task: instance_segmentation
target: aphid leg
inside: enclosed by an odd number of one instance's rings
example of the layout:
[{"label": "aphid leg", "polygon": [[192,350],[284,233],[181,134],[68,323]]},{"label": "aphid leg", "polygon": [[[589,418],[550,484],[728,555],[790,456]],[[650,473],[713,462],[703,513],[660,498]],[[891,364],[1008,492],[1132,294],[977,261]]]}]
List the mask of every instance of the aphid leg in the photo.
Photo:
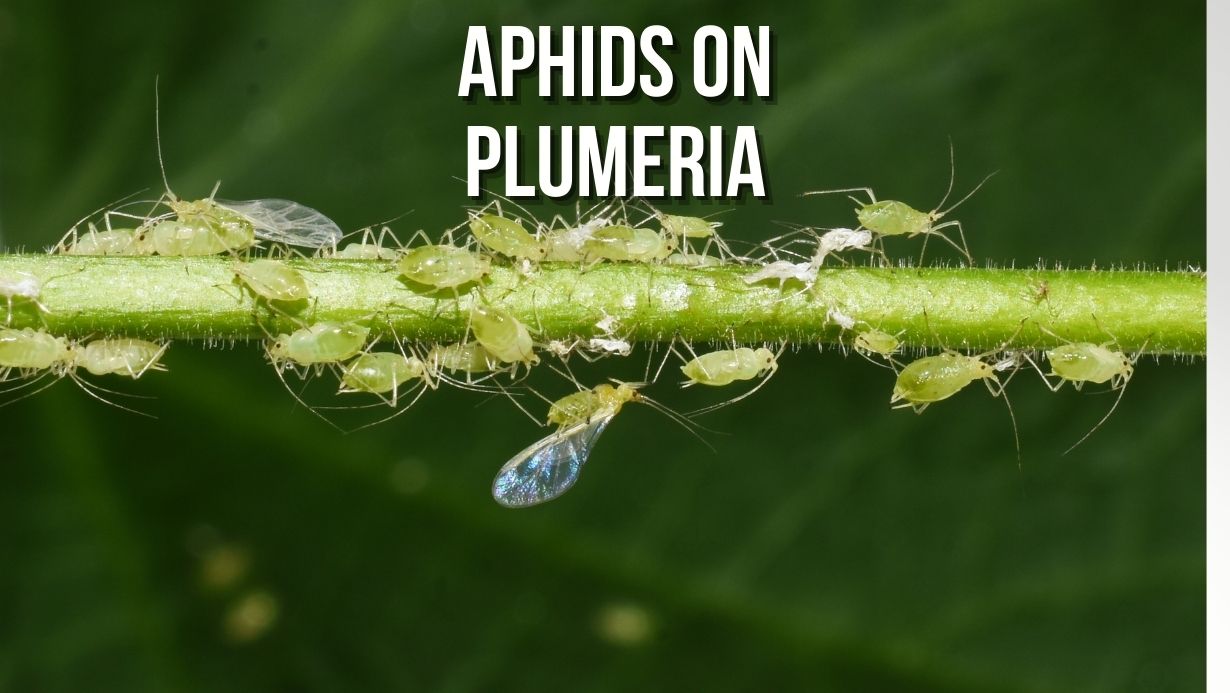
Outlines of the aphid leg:
[{"label": "aphid leg", "polygon": [[[117,395],[125,394],[103,388],[97,385],[88,383],[82,378],[71,371],[67,371],[66,376],[70,378],[80,389],[88,395],[103,403],[137,415],[152,419],[156,419],[158,417],[148,413],[116,403],[103,397],[99,392],[104,392]],[[136,395],[126,395],[136,397]]]},{"label": "aphid leg", "polygon": [[1020,356],[1036,371],[1043,381],[1046,387],[1051,391],[1056,393],[1061,390],[1065,382],[1070,382],[1060,378],[1057,383],[1052,383],[1034,359],[1028,353],[1022,352]]},{"label": "aphid leg", "polygon": [[[1006,405],[1009,414],[1014,436],[1014,440],[1019,470],[1021,467],[1021,453],[1018,428],[1013,409],[1005,390],[1008,380],[1012,378],[1011,374],[1006,381],[1001,383],[991,378],[984,379],[984,383],[993,397],[999,397],[1003,399]],[[1015,370],[1012,375],[1015,375]]]},{"label": "aphid leg", "polygon": [[[963,255],[969,267],[973,267],[973,260],[964,236],[963,228],[960,221],[953,220],[932,226],[927,230],[920,233],[925,236],[919,258],[919,266],[922,266],[929,237],[936,236],[942,239]],[[959,245],[948,236],[938,230],[947,227],[956,227],[961,237],[961,244]]]}]

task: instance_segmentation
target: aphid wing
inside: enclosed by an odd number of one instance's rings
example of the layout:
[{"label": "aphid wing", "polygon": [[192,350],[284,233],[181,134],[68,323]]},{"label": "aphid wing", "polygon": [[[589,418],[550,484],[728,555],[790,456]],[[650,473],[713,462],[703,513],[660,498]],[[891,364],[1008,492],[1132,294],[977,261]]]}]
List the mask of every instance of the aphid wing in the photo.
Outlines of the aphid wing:
[{"label": "aphid wing", "polygon": [[578,478],[580,470],[587,460],[592,447],[614,416],[606,415],[556,432],[535,443],[511,459],[498,472],[493,483],[492,491],[494,499],[503,506],[512,508],[529,507],[557,498],[573,486]]},{"label": "aphid wing", "polygon": [[282,199],[260,199],[244,201],[216,201],[219,205],[243,215],[253,224],[256,236],[265,240],[305,247],[319,248],[335,246],[342,239],[343,233],[336,223],[318,211],[295,202]]}]

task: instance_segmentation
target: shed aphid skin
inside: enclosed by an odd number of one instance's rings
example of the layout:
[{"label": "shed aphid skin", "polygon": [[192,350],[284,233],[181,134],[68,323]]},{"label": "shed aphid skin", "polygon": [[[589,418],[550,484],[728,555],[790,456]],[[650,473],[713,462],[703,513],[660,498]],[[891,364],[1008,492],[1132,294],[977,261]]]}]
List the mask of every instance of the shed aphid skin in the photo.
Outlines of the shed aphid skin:
[{"label": "shed aphid skin", "polygon": [[538,364],[541,360],[534,352],[534,343],[526,326],[506,311],[483,305],[476,305],[471,308],[470,317],[470,328],[476,340],[488,353],[504,363],[531,366]]},{"label": "shed aphid skin", "polygon": [[584,244],[600,229],[614,225],[627,225],[625,202],[619,199],[612,199],[605,202],[601,202],[582,213],[578,201],[575,222],[568,222],[557,214],[546,229],[544,244],[547,250],[545,261],[580,262],[585,260]]},{"label": "shed aphid skin", "polygon": [[51,312],[40,300],[44,283],[40,278],[33,274],[18,270],[0,271],[0,297],[5,300],[7,310],[6,314],[5,325],[11,324],[13,315],[14,300],[21,300],[27,302],[43,314]]},{"label": "shed aphid skin", "polygon": [[233,267],[233,271],[240,282],[259,297],[272,302],[288,303],[307,300],[311,295],[303,274],[281,261],[269,259],[258,259],[245,262],[237,261]]},{"label": "shed aphid skin", "polygon": [[785,348],[784,342],[777,354],[765,347],[756,348],[742,347],[710,352],[700,355],[695,355],[679,369],[688,379],[681,386],[689,387],[697,384],[716,387],[726,386],[735,382],[761,378],[760,382],[747,392],[715,405],[692,411],[689,415],[699,415],[727,406],[750,396],[762,387],[778,371],[778,358]]},{"label": "shed aphid skin", "polygon": [[[903,202],[895,200],[878,200],[870,187],[862,187],[804,192],[803,196],[840,193],[859,192],[865,193],[869,200],[865,202],[853,196],[849,197],[859,205],[854,211],[862,227],[883,237],[901,235],[911,238],[924,234],[924,242],[920,257],[920,265],[925,252],[927,239],[931,236],[936,236],[944,240],[964,256],[969,266],[973,266],[973,259],[968,247],[961,222],[955,219],[936,224],[977,192],[994,173],[988,175],[964,197],[949,208],[941,210],[951,194],[955,180],[955,154],[950,144],[950,182],[944,197],[936,207],[929,212],[920,211]],[[940,229],[955,227],[961,239],[960,246]]]},{"label": "shed aphid skin", "polygon": [[[1134,373],[1134,365],[1147,344],[1148,340],[1135,355],[1129,357],[1121,350],[1109,348],[1119,342],[1111,335],[1112,341],[1101,344],[1068,341],[1039,324],[1039,329],[1066,343],[1044,352],[1052,371],[1046,375],[1028,355],[1022,355],[1038,373],[1051,391],[1058,392],[1065,383],[1070,383],[1074,389],[1080,390],[1085,383],[1110,383],[1111,390],[1119,393],[1108,412],[1080,439],[1065,451],[1065,455],[1075,449],[1104,424],[1117,408]],[[1052,383],[1049,376],[1058,377],[1058,382]]]},{"label": "shed aphid skin", "polygon": [[[818,235],[811,229],[799,229],[815,236],[815,249],[809,262],[791,262],[787,260],[775,260],[764,264],[757,270],[743,277],[744,281],[749,285],[768,280],[777,280],[780,288],[784,288],[787,281],[794,280],[803,283],[805,290],[813,290],[820,268],[828,255],[848,249],[866,249],[872,242],[873,238],[871,232],[865,229],[835,228]],[[775,249],[772,243],[786,236],[780,236],[762,243],[775,257],[781,249]]]}]

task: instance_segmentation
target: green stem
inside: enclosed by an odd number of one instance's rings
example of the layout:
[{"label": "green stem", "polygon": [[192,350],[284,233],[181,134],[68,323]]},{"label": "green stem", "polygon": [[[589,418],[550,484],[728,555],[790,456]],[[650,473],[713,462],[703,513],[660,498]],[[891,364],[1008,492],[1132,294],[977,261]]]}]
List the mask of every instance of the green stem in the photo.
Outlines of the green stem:
[{"label": "green stem", "polygon": [[[1070,341],[1117,342],[1122,350],[1200,356],[1206,350],[1206,280],[1199,273],[1110,270],[1065,270],[840,268],[821,270],[811,295],[795,284],[780,290],[774,281],[749,287],[741,278],[753,268],[732,265],[704,268],[607,263],[586,270],[570,264],[546,264],[527,277],[500,267],[481,288],[482,295],[525,321],[542,341],[592,335],[604,314],[616,317],[629,340],[641,341],[680,338],[698,342],[709,341],[821,343],[850,339],[829,316],[830,306],[864,324],[901,335],[906,346],[992,350],[1010,340],[1015,348],[1053,346],[1057,340],[1036,328],[1041,325]],[[314,300],[285,316],[258,306],[234,284],[233,261],[225,258],[93,257],[0,254],[0,278],[24,271],[45,280],[40,300],[49,312],[41,316],[20,298],[13,311],[13,326],[40,326],[68,336],[123,335],[153,339],[260,339],[267,330],[287,331],[304,322],[361,320],[409,339],[435,342],[456,341],[466,333],[466,307],[480,295],[463,292],[459,310],[450,291],[431,294],[403,283],[389,263],[312,259],[290,261],[306,275]]]}]

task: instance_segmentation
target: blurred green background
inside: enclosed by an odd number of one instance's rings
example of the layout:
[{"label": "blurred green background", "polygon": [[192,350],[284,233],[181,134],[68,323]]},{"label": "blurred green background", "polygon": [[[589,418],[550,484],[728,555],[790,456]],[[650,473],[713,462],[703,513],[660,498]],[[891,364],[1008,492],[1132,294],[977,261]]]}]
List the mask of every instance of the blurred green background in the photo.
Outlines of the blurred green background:
[{"label": "blurred green background", "polygon": [[[542,433],[505,401],[444,389],[389,424],[344,437],[293,404],[253,345],[211,351],[178,344],[165,359],[171,370],[127,389],[157,396],[150,421],[98,404],[67,383],[0,412],[0,691],[723,690],[1189,691],[1203,687],[1205,366],[1144,358],[1116,415],[1080,449],[1059,454],[1102,416],[1113,397],[1048,391],[1024,375],[1011,388],[1025,454],[1018,468],[1005,408],[977,387],[919,416],[887,408],[892,375],[859,359],[811,350],[784,356],[782,372],[750,401],[706,417],[716,454],[649,409],[631,407],[607,432],[575,490],[533,511],[502,511],[488,496],[495,468]],[[88,3],[6,0],[0,7],[0,220],[5,244],[41,250],[89,210],[158,180],[153,133],[153,76],[161,75],[163,144],[172,184],[182,196],[204,196],[219,177],[227,198],[284,197],[314,205],[351,230],[414,209],[397,228],[437,232],[461,218],[466,124],[755,124],[761,133],[774,200],[744,202],[722,217],[728,236],[755,241],[780,232],[774,220],[842,225],[853,221],[846,201],[797,198],[803,190],[861,184],[929,209],[948,183],[947,137],[956,142],[958,191],[997,168],[1001,173],[961,209],[976,257],[1003,263],[1204,263],[1204,6],[1192,0],[1132,12],[1119,2],[802,3],[771,7],[632,0],[588,11],[575,2]],[[684,46],[698,25],[771,24],[776,32],[776,103],[708,103],[683,88],[677,103],[551,105],[529,91],[518,105],[463,102],[456,94],[467,24],[668,24]],[[716,394],[657,387],[656,396],[684,410],[714,400]],[[540,373],[535,385],[561,395],[568,385]],[[591,381],[616,373],[610,366],[585,371]]]}]

